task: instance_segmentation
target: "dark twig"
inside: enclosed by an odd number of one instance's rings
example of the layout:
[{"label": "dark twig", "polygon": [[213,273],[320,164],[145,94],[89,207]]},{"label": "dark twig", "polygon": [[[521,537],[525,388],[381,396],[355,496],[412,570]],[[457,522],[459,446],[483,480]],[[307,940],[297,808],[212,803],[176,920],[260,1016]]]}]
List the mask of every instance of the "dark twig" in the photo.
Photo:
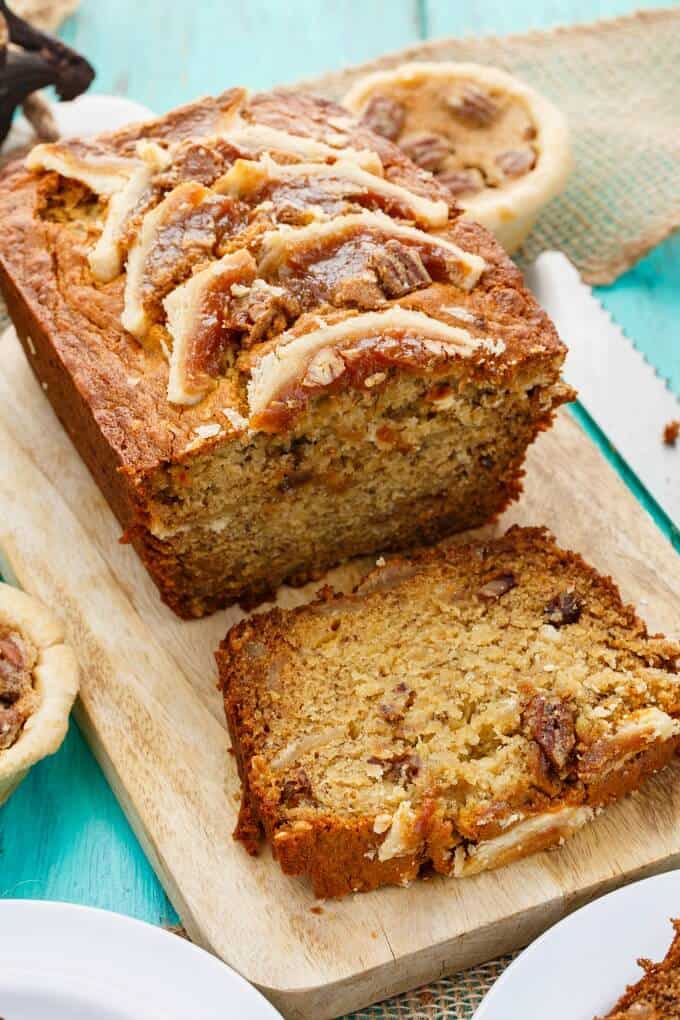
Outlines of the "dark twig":
[{"label": "dark twig", "polygon": [[14,111],[32,93],[42,88],[52,85],[61,99],[70,100],[84,92],[94,79],[94,71],[89,62],[59,40],[34,28],[11,11],[4,0],[0,0],[0,145],[9,130]]}]

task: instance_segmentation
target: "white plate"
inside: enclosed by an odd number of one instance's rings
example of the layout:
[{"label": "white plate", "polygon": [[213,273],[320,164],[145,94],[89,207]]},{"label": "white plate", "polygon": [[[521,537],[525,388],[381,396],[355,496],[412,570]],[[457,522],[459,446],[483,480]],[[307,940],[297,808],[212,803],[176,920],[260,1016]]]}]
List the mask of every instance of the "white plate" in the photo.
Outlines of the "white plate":
[{"label": "white plate", "polygon": [[[85,136],[104,131],[111,131],[132,122],[146,120],[154,115],[148,107],[126,98],[108,95],[98,95],[89,93],[68,102],[56,102],[52,104],[52,109],[61,137]],[[36,141],[33,130],[24,117],[20,114],[15,117],[10,131],[2,147],[3,154],[9,152],[13,149]]]},{"label": "white plate", "polygon": [[[111,912],[64,903],[21,900],[0,900],[0,1016],[13,1020],[187,1020],[271,1020],[281,1015],[246,981],[214,957],[184,939],[152,925]],[[233,924],[235,919],[225,918],[225,924]],[[234,938],[240,937],[236,926]]]},{"label": "white plate", "polygon": [[629,985],[639,980],[643,973],[636,963],[637,958],[646,957],[658,962],[665,956],[674,934],[670,919],[680,917],[680,871],[674,871],[638,882],[615,891],[587,905],[561,921],[539,938],[510,965],[488,993],[474,1015],[474,1020],[534,1020],[549,1016],[551,1020],[589,1020],[607,1013]]}]

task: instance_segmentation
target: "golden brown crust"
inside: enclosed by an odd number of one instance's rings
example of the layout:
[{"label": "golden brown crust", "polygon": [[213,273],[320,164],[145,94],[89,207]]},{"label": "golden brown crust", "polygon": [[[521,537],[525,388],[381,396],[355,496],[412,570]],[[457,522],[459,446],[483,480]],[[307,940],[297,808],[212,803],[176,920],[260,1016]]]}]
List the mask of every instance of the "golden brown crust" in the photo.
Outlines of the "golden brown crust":
[{"label": "golden brown crust", "polygon": [[[272,844],[274,856],[287,874],[308,874],[318,896],[334,896],[409,881],[429,869],[445,874],[467,875],[558,844],[601,807],[637,788],[644,778],[668,764],[680,744],[678,683],[675,677],[680,647],[660,636],[650,637],[632,608],[623,604],[612,578],[602,577],[576,554],[559,549],[545,530],[514,528],[501,539],[489,543],[430,550],[376,570],[354,595],[340,596],[325,588],[315,603],[290,611],[275,610],[241,622],[230,630],[217,655],[228,723],[244,788],[248,826],[240,824],[235,837],[246,838],[251,853],[259,824]],[[368,757],[368,762],[386,761],[395,781],[406,782],[405,827],[396,853],[384,853],[385,832],[394,826],[394,805],[339,812],[329,808],[326,773],[315,774],[309,734],[322,733],[323,741],[334,740],[333,726],[345,723],[317,713],[308,721],[292,675],[316,667],[309,654],[323,639],[324,620],[336,620],[353,642],[362,642],[362,620],[387,620],[398,603],[406,621],[426,592],[436,589],[435,602],[457,600],[464,612],[478,599],[494,604],[516,589],[518,628],[528,627],[525,606],[538,606],[550,643],[568,639],[568,628],[578,625],[577,648],[604,643],[585,675],[587,702],[570,673],[571,654],[564,650],[565,671],[551,664],[545,679],[527,652],[513,689],[520,691],[523,766],[515,782],[496,796],[473,797],[453,808],[436,786],[417,789],[405,769],[429,769],[423,747],[408,728],[397,738],[396,751]],[[609,702],[591,696],[613,654],[621,656],[617,683],[626,691],[615,730],[604,724]],[[299,722],[286,718],[282,734],[291,723],[302,733],[297,751],[266,750],[289,700],[300,705]],[[555,589],[562,584],[581,594],[561,602],[561,617],[555,616]],[[629,670],[651,683],[648,695],[638,695]],[[406,708],[382,706],[399,728]],[[512,656],[501,629],[494,639],[506,661]],[[437,705],[444,714],[455,709],[456,694]],[[414,702],[423,726],[422,689]],[[474,610],[467,627],[474,627],[485,610]],[[371,685],[374,666],[356,680]],[[316,698],[323,702],[323,679],[317,679]],[[529,644],[543,636],[540,631],[527,630]],[[367,724],[357,721],[359,742]],[[508,693],[498,693],[499,704],[508,700]],[[385,662],[395,661],[385,646]],[[344,705],[338,687],[333,698]],[[370,753],[370,741],[357,760]],[[366,645],[366,663],[374,662]],[[338,761],[329,758],[331,773]],[[347,749],[355,738],[345,737]]]}]

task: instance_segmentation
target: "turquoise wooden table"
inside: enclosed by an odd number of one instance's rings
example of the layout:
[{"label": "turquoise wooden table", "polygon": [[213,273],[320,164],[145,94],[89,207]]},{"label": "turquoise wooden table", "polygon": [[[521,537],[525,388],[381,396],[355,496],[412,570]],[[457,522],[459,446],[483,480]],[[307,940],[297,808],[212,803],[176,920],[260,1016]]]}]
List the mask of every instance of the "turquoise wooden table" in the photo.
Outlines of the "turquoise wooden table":
[{"label": "turquoise wooden table", "polygon": [[[113,13],[99,0],[84,0],[78,13],[65,25],[62,37],[90,57],[98,72],[94,91],[126,95],[162,112],[185,100],[236,83],[264,87],[368,59],[395,48],[440,35],[502,33],[616,15],[655,4],[629,0],[547,0],[541,6],[526,0],[483,0],[462,4],[433,0],[249,0],[204,0],[191,4],[158,0],[118,0]],[[0,813],[0,896],[70,900],[119,911],[156,923],[171,924],[178,920],[78,729],[74,725],[59,754],[38,766]],[[655,367],[680,393],[680,237],[661,245],[613,286],[598,289],[598,296]],[[622,464],[616,464],[672,541],[677,539]],[[611,459],[616,457],[587,421],[587,428]]]}]

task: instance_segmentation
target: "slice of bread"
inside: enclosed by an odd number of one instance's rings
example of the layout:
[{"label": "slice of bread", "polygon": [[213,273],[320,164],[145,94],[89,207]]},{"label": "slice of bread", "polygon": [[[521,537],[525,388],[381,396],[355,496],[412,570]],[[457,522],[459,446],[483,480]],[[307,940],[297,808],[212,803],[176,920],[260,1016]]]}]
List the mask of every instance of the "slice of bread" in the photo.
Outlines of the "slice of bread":
[{"label": "slice of bread", "polygon": [[318,896],[334,896],[409,881],[427,870],[463,877],[560,843],[609,801],[628,792],[669,761],[680,741],[680,685],[676,672],[680,646],[661,636],[650,636],[610,579],[601,576],[577,555],[560,549],[546,530],[514,528],[497,540],[428,551],[411,560],[393,560],[372,572],[351,596],[324,589],[313,604],[291,611],[277,610],[245,620],[230,630],[217,655],[228,720],[245,792],[236,835],[253,853],[264,830],[285,873],[309,875]]},{"label": "slice of bread", "polygon": [[675,936],[665,957],[661,962],[656,964],[647,959],[640,959],[638,962],[645,972],[644,976],[635,984],[628,987],[625,994],[603,1020],[676,1020],[680,1015],[680,919],[672,921],[675,931]]}]

